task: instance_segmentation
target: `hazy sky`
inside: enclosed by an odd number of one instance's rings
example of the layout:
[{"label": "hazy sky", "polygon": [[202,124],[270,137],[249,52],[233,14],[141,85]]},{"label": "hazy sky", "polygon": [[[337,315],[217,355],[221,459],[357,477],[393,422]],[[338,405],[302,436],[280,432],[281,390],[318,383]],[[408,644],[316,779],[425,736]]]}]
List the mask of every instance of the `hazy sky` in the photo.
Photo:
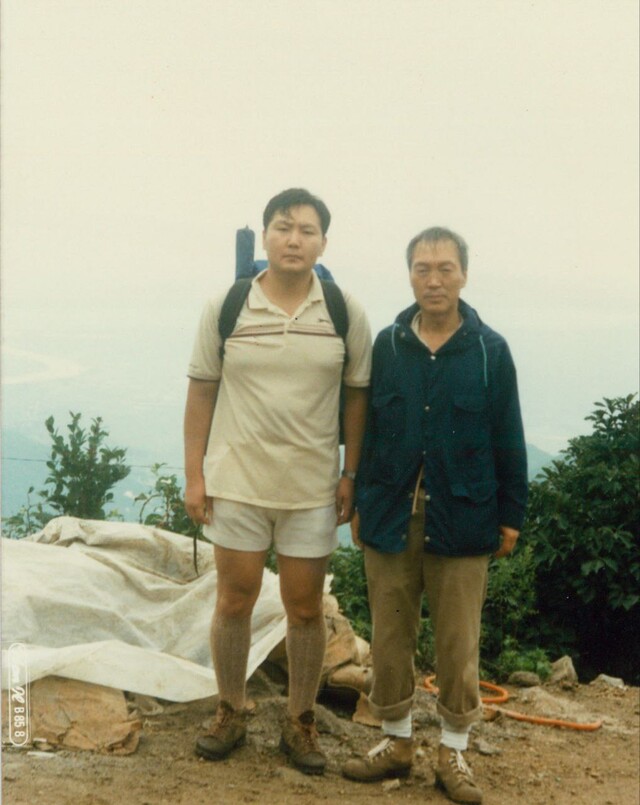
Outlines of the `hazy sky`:
[{"label": "hazy sky", "polygon": [[342,286],[356,294],[368,309],[374,334],[412,301],[403,256],[408,239],[425,226],[440,224],[459,230],[470,244],[469,282],[464,295],[485,321],[507,336],[517,363],[528,440],[552,452],[581,430],[595,400],[636,390],[638,365],[638,3],[634,0],[189,0],[3,0],[2,5],[2,253],[3,341],[12,358],[5,363],[5,382],[37,384],[38,365],[64,380],[74,368],[69,355],[56,354],[50,334],[86,335],[87,326],[95,327],[94,361],[118,377],[120,363],[136,357],[111,354],[110,329],[134,327],[143,355],[170,323],[189,342],[204,299],[228,285],[233,275],[235,229],[246,224],[260,230],[262,209],[270,196],[289,186],[305,186],[325,199],[333,215],[325,261]]}]

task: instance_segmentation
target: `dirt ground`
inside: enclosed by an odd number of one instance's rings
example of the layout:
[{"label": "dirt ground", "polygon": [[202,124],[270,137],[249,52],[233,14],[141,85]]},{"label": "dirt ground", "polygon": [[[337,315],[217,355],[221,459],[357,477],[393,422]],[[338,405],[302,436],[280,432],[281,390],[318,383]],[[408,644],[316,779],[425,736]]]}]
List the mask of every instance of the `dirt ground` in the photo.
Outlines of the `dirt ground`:
[{"label": "dirt ground", "polygon": [[[414,719],[419,757],[408,780],[366,784],[350,783],[340,775],[341,764],[352,754],[364,752],[380,740],[380,730],[352,722],[353,701],[321,698],[317,711],[322,743],[330,760],[324,777],[308,777],[291,768],[278,749],[278,718],[285,704],[282,692],[261,670],[251,681],[250,694],[255,704],[247,745],[237,750],[228,760],[212,763],[198,759],[193,752],[194,740],[215,711],[214,698],[185,704],[162,703],[156,715],[137,710],[143,728],[136,751],[126,756],[62,749],[45,752],[4,745],[2,759],[2,802],[8,805],[198,805],[256,803],[264,805],[308,805],[321,802],[360,805],[367,803],[447,803],[446,796],[434,787],[433,761],[439,733],[432,695],[418,689]],[[588,721],[602,718],[603,726],[593,733],[524,723],[502,715],[475,726],[468,758],[488,805],[639,805],[639,754],[640,689],[629,687],[622,689],[594,683],[524,689],[507,686],[511,698],[505,707],[522,712],[540,712],[540,703]]]}]

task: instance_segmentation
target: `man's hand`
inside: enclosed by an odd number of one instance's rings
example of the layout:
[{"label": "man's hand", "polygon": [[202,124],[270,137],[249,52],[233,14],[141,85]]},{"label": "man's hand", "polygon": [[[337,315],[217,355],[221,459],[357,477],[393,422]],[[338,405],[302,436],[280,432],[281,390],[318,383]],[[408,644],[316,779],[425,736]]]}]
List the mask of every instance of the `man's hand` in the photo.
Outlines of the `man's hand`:
[{"label": "man's hand", "polygon": [[360,517],[358,511],[356,511],[353,516],[350,523],[351,531],[351,536],[353,544],[359,549],[362,550],[364,546],[360,538]]},{"label": "man's hand", "polygon": [[501,546],[498,551],[494,554],[495,558],[501,558],[510,554],[515,547],[520,532],[507,526],[500,526],[500,531],[502,538]]},{"label": "man's hand", "polygon": [[341,477],[337,487],[336,496],[337,526],[341,525],[350,521],[352,516],[354,499],[354,481],[346,477]]},{"label": "man's hand", "polygon": [[187,514],[194,522],[208,525],[211,523],[213,511],[213,497],[206,497],[206,491],[204,477],[195,482],[187,483],[185,491],[185,507]]}]

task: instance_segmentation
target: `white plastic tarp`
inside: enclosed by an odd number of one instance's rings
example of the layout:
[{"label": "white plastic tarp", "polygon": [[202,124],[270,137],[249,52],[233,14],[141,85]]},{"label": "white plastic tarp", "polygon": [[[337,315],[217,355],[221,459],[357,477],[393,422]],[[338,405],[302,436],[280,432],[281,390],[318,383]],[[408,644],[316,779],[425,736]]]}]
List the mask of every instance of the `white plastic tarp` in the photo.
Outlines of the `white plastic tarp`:
[{"label": "white plastic tarp", "polygon": [[[132,523],[92,521],[63,517],[52,520],[43,531],[21,540],[2,539],[3,581],[2,603],[3,686],[8,678],[6,665],[12,643],[25,645],[26,671],[31,681],[51,674],[104,685],[174,701],[189,701],[217,694],[217,686],[210,659],[209,630],[215,600],[217,575],[211,545],[198,543],[198,577],[194,571],[192,539],[161,530]],[[286,622],[276,575],[265,570],[261,593],[252,617],[252,639],[247,675],[251,674],[285,636]]]}]

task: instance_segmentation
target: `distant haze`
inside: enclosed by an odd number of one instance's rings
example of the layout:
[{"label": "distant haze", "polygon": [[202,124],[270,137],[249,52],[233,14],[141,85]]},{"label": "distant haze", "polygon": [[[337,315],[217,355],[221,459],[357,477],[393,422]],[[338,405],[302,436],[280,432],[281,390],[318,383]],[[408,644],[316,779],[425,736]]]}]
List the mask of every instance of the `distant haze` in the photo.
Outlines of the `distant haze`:
[{"label": "distant haze", "polygon": [[[191,341],[204,299],[225,289],[233,275],[235,229],[247,224],[260,233],[263,206],[272,195],[287,186],[304,186],[323,197],[333,214],[324,261],[341,285],[365,304],[375,334],[411,301],[403,250],[411,237],[427,225],[442,224],[462,232],[470,246],[469,281],[463,295],[487,323],[508,338],[517,366],[528,443],[556,455],[571,437],[591,429],[585,420],[596,400],[633,393],[638,386],[638,5],[636,0],[328,0],[249,2],[230,0],[58,0],[8,0],[2,4],[2,252],[3,430],[46,444],[43,420],[52,413],[63,427],[70,410],[103,417],[115,445],[127,446],[142,465],[158,460],[181,466],[181,422]],[[3,462],[5,481],[16,478],[15,462]]]}]

